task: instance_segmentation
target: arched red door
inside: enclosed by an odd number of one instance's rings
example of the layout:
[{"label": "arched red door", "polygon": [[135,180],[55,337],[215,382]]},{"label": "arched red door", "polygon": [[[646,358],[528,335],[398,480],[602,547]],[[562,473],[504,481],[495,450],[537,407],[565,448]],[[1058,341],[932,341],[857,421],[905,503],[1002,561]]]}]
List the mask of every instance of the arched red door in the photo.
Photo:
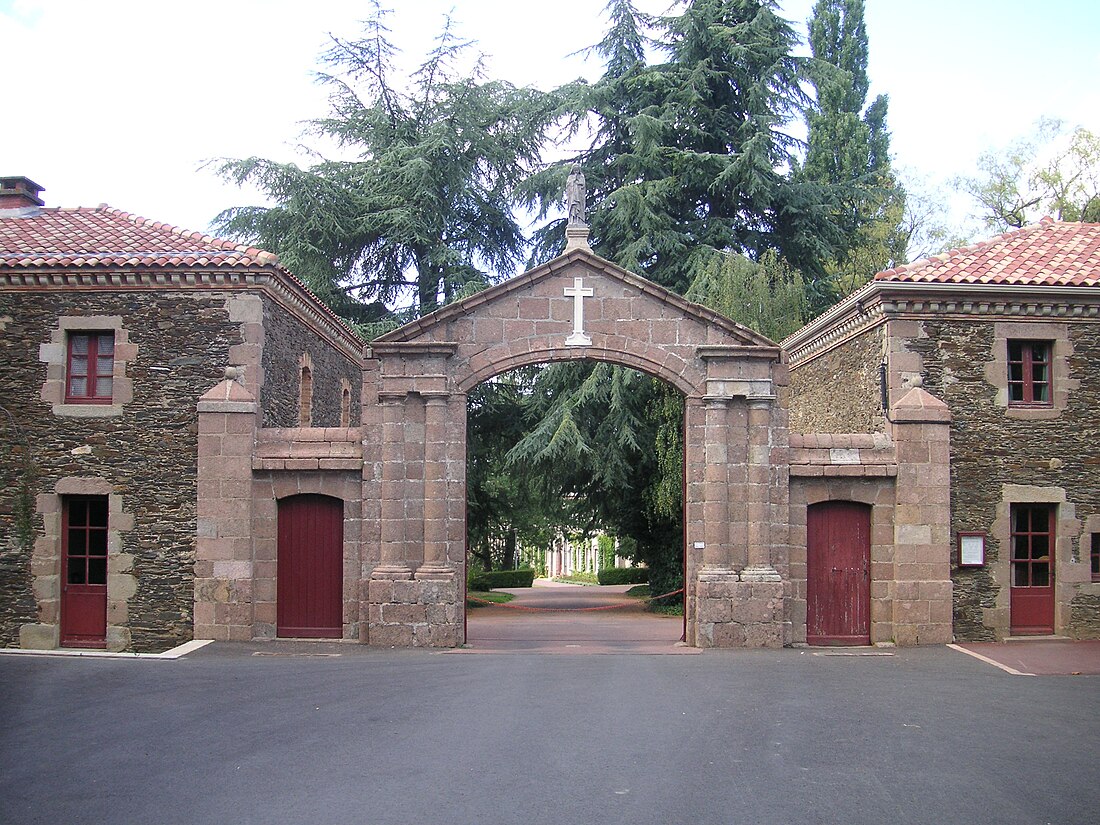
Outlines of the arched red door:
[{"label": "arched red door", "polygon": [[854,502],[832,501],[809,506],[807,513],[807,642],[812,645],[865,645],[870,643],[870,506]]},{"label": "arched red door", "polygon": [[277,633],[279,637],[340,638],[342,634],[343,501],[320,495],[299,495],[279,500],[278,508]]}]

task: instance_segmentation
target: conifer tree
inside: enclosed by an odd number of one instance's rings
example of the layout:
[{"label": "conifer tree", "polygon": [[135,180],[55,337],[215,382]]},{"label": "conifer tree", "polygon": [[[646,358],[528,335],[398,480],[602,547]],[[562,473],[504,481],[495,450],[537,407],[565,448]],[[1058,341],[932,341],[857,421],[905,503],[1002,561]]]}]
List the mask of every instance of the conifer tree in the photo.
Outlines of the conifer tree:
[{"label": "conifer tree", "polygon": [[812,54],[808,74],[815,92],[814,104],[807,109],[807,150],[800,177],[806,181],[819,183],[829,195],[830,216],[843,235],[835,254],[827,258],[826,267],[838,294],[850,293],[880,270],[905,260],[905,236],[901,228],[906,198],[892,171],[889,156],[889,136],[886,126],[889,99],[881,94],[865,109],[868,90],[868,45],[863,0],[817,0],[809,26],[809,42]]},{"label": "conifer tree", "polygon": [[514,188],[538,163],[554,108],[551,95],[485,77],[479,60],[470,61],[471,44],[456,37],[448,18],[435,46],[411,78],[400,77],[385,22],[387,12],[376,0],[362,36],[351,41],[336,38],[324,58],[330,71],[320,77],[331,89],[331,115],[311,123],[311,133],[323,141],[335,141],[348,160],[320,160],[308,169],[256,157],[224,162],[219,169],[226,178],[258,187],[277,205],[270,207],[244,207],[226,210],[215,221],[221,232],[271,248],[330,305],[353,320],[374,320],[398,306],[411,306],[413,315],[429,312],[471,284],[484,284],[512,271],[521,262],[527,241],[513,211]]}]

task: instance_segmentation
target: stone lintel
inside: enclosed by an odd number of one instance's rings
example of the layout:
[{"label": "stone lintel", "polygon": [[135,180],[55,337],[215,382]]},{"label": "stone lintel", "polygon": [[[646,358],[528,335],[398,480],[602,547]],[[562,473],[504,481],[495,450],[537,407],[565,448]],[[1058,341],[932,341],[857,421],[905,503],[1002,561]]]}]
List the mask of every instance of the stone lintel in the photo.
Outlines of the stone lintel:
[{"label": "stone lintel", "polygon": [[753,359],[780,360],[782,351],[778,346],[721,345],[701,345],[696,347],[697,356],[705,360],[736,359]]},{"label": "stone lintel", "polygon": [[[370,345],[368,357],[375,357],[388,355],[450,357],[454,355],[459,345],[454,342],[376,342]],[[420,326],[422,322],[431,322],[431,314],[413,323]]]}]

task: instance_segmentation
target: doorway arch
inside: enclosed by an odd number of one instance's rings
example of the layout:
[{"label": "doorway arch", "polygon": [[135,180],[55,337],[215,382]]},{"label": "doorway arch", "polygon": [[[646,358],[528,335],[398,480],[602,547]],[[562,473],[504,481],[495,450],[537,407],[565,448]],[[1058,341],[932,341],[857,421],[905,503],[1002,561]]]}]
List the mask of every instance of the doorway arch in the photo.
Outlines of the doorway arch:
[{"label": "doorway arch", "polygon": [[779,346],[756,333],[614,265],[583,247],[376,339],[368,351],[368,368],[377,390],[376,414],[378,529],[368,583],[368,643],[390,646],[453,646],[461,644],[464,606],[459,597],[465,570],[465,496],[466,392],[486,379],[523,365],[588,358],[628,366],[674,385],[685,397],[685,494],[686,640],[697,646],[781,646],[790,634],[783,588],[788,575],[787,547],[788,499],[786,369]]}]

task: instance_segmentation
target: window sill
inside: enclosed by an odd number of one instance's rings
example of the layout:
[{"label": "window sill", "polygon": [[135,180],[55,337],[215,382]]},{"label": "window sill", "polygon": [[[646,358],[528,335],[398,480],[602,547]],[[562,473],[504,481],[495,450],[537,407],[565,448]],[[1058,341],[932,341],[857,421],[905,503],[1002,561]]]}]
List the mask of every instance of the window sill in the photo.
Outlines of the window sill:
[{"label": "window sill", "polygon": [[64,403],[52,405],[52,411],[55,416],[74,418],[105,418],[118,417],[123,414],[123,408],[121,404],[77,404]]},{"label": "window sill", "polygon": [[1036,406],[1031,407],[1023,406],[1008,406],[1006,409],[1006,417],[1023,420],[1048,420],[1058,418],[1061,414],[1061,410],[1051,406],[1040,407]]}]

